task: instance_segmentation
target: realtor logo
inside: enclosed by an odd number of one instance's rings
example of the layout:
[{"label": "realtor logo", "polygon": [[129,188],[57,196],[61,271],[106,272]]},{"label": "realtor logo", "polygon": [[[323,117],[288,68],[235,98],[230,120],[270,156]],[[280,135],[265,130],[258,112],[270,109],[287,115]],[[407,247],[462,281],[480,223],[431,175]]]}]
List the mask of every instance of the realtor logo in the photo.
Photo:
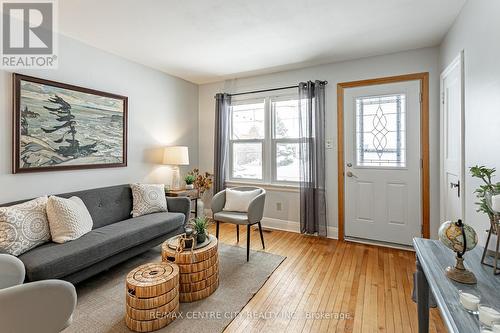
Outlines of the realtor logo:
[{"label": "realtor logo", "polygon": [[57,57],[55,53],[56,40],[55,25],[55,3],[51,0],[39,1],[33,0],[29,2],[11,1],[2,2],[2,68],[6,69],[27,68],[56,68],[57,64]]}]

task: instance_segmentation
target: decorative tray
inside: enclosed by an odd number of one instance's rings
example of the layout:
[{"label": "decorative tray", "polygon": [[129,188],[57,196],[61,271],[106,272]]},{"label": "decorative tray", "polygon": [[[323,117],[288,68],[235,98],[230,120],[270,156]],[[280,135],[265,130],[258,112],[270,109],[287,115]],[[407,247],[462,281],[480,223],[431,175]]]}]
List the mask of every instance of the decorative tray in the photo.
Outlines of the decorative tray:
[{"label": "decorative tray", "polygon": [[[179,235],[168,239],[168,247],[175,250],[178,246],[179,244],[179,240],[182,235]],[[196,250],[204,247],[211,243],[211,242],[214,237],[215,236],[208,235],[207,236],[204,242],[195,245],[193,249],[194,250]],[[192,248],[188,248],[183,251],[190,251],[191,249]]]}]

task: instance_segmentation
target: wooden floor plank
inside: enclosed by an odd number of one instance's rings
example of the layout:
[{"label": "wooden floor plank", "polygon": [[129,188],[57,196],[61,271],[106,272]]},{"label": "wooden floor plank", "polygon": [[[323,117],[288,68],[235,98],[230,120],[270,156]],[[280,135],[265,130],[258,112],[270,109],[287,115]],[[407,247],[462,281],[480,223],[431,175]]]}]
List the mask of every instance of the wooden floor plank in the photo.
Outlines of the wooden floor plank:
[{"label": "wooden floor plank", "polygon": [[391,282],[390,273],[390,267],[388,251],[387,249],[383,249],[383,265],[384,287],[385,314],[386,331],[391,333],[395,332],[394,321],[394,312],[395,310],[393,306],[391,294],[392,294]]},{"label": "wooden floor plank", "polygon": [[[252,227],[251,232],[251,249],[277,254],[287,257],[263,286],[225,330],[225,332],[257,332],[261,333],[298,332],[418,332],[418,324],[416,306],[411,299],[415,266],[415,256],[413,252],[338,241],[276,230],[263,232],[267,248],[263,251],[258,231]],[[246,247],[246,229],[240,227],[240,241],[236,242],[236,226],[221,223],[219,240],[223,243]],[[434,333],[446,332],[438,310],[432,308],[430,318],[430,331]],[[286,317],[275,320],[247,316],[248,313],[277,313],[281,311],[295,313],[295,318]],[[345,319],[324,317],[336,312],[350,314]],[[209,231],[215,234],[215,229],[212,225]]]}]

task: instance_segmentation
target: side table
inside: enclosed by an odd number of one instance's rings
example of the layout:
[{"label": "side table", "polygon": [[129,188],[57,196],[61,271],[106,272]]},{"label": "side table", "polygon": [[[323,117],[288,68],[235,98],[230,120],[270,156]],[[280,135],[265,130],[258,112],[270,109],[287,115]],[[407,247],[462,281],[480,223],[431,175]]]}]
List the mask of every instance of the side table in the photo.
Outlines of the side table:
[{"label": "side table", "polygon": [[209,235],[211,242],[206,246],[192,251],[188,250],[178,252],[174,249],[170,248],[168,244],[169,240],[165,241],[162,245],[162,258],[163,262],[174,263],[179,267],[179,301],[183,303],[196,301],[208,297],[217,289],[219,284],[218,240],[214,236]]},{"label": "side table", "polygon": [[128,328],[137,332],[150,332],[164,327],[174,320],[175,320],[179,311],[179,266],[166,262],[159,263],[148,263],[140,266],[131,271],[127,276],[126,281],[126,310],[125,321]]},{"label": "side table", "polygon": [[168,197],[188,197],[191,201],[192,203],[194,200],[194,210],[191,210],[191,213],[194,214],[195,219],[198,215],[198,201],[199,197],[198,190],[196,189],[182,189],[178,190],[169,190],[164,193]]}]

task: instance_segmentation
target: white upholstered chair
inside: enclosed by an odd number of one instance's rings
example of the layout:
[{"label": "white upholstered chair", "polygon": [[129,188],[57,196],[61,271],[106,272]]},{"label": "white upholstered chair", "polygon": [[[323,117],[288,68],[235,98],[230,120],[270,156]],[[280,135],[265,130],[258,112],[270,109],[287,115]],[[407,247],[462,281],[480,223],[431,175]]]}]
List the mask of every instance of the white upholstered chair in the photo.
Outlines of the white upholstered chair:
[{"label": "white upholstered chair", "polygon": [[0,332],[5,333],[49,333],[60,332],[71,323],[72,315],[76,305],[77,296],[75,288],[71,283],[60,280],[45,280],[23,284],[25,277],[25,269],[22,261],[15,257],[7,254],[0,254]]},{"label": "white upholstered chair", "polygon": [[216,223],[216,237],[219,238],[219,223],[222,222],[236,224],[237,240],[239,243],[239,225],[247,225],[247,261],[249,260],[250,242],[250,229],[251,225],[258,224],[263,249],[265,249],[261,223],[264,208],[266,192],[264,189],[257,187],[243,186],[245,187],[237,187],[231,188],[231,190],[244,191],[251,191],[258,190],[261,192],[249,203],[248,212],[235,212],[223,210],[226,202],[226,189],[218,193],[213,197],[211,206],[214,220]]}]

